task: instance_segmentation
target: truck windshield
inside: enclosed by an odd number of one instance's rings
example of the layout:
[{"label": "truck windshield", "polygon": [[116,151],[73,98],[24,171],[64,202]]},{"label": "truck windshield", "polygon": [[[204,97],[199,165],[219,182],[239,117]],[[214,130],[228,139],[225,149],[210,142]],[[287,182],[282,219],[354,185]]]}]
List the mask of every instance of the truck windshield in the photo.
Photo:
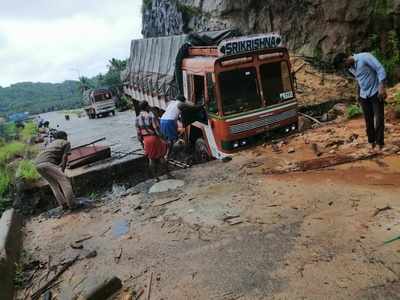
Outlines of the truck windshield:
[{"label": "truck windshield", "polygon": [[221,95],[223,111],[225,115],[229,115],[237,113],[244,112],[259,108],[261,105],[261,98],[258,90],[256,70],[253,66],[249,68],[246,68],[222,72],[219,75],[219,80]]},{"label": "truck windshield", "polygon": [[276,62],[264,64],[260,67],[261,78],[263,93],[267,106],[278,104],[289,100],[294,98],[294,93],[293,93],[288,65],[286,61],[282,61],[280,62]]},{"label": "truck windshield", "polygon": [[102,94],[98,94],[94,96],[95,100],[95,102],[98,102],[110,100],[112,99],[111,94],[112,93],[106,93]]}]

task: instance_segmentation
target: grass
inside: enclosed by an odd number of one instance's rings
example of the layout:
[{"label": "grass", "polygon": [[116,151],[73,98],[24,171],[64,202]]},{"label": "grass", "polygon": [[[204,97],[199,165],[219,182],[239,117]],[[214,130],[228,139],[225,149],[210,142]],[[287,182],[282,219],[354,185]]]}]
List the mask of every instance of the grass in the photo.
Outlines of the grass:
[{"label": "grass", "polygon": [[4,167],[2,168],[0,168],[0,201],[1,201],[5,198],[3,198],[8,192],[11,181],[10,177],[8,173]]},{"label": "grass", "polygon": [[40,175],[37,171],[36,167],[33,161],[29,160],[22,160],[19,164],[16,173],[16,178],[18,178],[28,182],[32,182],[36,181],[40,179]]},{"label": "grass", "polygon": [[14,158],[18,156],[23,156],[27,147],[26,144],[16,141],[14,142],[10,143],[3,145],[5,146],[0,147],[0,165],[4,165],[5,164]]},{"label": "grass", "polygon": [[362,111],[359,105],[355,104],[351,104],[347,109],[347,110],[346,114],[348,119],[352,119],[357,117],[361,115],[362,115]]}]

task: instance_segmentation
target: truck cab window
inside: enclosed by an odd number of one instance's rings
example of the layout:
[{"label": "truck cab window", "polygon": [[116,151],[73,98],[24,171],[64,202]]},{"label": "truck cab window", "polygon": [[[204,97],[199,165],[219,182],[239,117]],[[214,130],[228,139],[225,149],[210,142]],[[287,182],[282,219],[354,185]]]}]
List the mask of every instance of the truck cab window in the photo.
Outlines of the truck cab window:
[{"label": "truck cab window", "polygon": [[219,75],[219,80],[221,95],[223,110],[224,114],[228,115],[250,111],[261,107],[261,99],[258,87],[257,75],[255,67],[248,67],[239,69],[221,72]]},{"label": "truck cab window", "polygon": [[207,73],[206,76],[207,87],[208,105],[207,105],[209,113],[218,113],[218,109],[217,104],[215,93],[215,85],[214,85],[212,73]]},{"label": "truck cab window", "polygon": [[267,106],[269,106],[281,103],[290,100],[294,98],[288,65],[286,61],[277,62],[269,63],[261,65],[260,69],[263,92]]}]

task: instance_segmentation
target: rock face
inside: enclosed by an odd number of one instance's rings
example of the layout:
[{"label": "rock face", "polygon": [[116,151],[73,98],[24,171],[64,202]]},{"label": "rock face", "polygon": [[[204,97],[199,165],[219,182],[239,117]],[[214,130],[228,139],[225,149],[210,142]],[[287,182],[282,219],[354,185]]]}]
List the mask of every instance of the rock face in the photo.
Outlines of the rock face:
[{"label": "rock face", "polygon": [[389,38],[387,33],[391,31],[398,37],[400,36],[400,0],[268,0],[262,1],[256,0],[143,0],[143,36],[150,37],[184,33],[193,31],[214,30],[229,28],[239,28],[244,34],[274,31],[280,32],[286,40],[290,49],[294,50],[298,53],[316,57],[329,57],[338,50],[347,50],[360,51],[370,48],[376,35],[380,36],[380,46],[384,47]]}]

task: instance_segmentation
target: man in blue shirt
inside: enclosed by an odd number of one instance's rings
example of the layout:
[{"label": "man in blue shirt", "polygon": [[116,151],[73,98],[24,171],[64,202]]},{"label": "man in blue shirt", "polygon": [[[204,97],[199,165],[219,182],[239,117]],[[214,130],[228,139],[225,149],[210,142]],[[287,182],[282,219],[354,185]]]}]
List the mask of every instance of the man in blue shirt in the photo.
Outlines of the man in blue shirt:
[{"label": "man in blue shirt", "polygon": [[340,53],[335,57],[334,62],[336,69],[344,67],[355,77],[358,83],[359,91],[359,101],[364,113],[368,138],[368,141],[373,149],[378,145],[381,151],[384,145],[384,131],[385,127],[384,122],[384,101],[387,97],[386,86],[386,73],[381,63],[370,53],[361,53],[350,56],[343,53]]}]

